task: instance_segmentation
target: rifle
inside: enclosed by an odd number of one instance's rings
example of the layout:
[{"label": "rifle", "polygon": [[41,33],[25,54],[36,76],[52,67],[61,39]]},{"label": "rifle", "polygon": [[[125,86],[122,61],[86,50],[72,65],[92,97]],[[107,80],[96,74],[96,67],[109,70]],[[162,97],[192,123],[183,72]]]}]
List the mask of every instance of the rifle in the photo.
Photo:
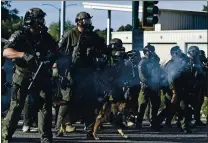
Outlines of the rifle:
[{"label": "rifle", "polygon": [[31,79],[31,81],[27,89],[31,92],[32,92],[32,88],[34,88],[37,83],[38,79],[40,73],[44,67],[44,65],[48,64],[50,62],[48,61],[41,61],[39,66],[38,67],[36,71],[33,75]]},{"label": "rifle", "polygon": [[28,90],[31,91],[33,90],[31,89],[35,87],[34,86],[37,81],[38,76],[42,69],[43,69],[44,63],[45,62],[40,62],[40,66],[39,64],[38,68],[34,74],[28,87]]}]

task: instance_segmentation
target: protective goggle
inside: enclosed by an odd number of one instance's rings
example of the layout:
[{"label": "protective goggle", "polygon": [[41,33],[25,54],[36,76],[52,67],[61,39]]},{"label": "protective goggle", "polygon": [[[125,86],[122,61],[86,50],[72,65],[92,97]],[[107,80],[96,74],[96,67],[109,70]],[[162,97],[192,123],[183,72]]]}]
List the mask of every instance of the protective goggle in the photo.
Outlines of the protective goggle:
[{"label": "protective goggle", "polygon": [[172,52],[178,55],[182,54],[182,50],[179,49],[179,50]]},{"label": "protective goggle", "polygon": [[109,46],[113,49],[119,50],[123,49],[122,45],[115,43],[113,44],[112,44]]},{"label": "protective goggle", "polygon": [[38,17],[40,18],[35,18],[34,22],[35,21],[38,25],[45,25],[45,21],[44,17]]},{"label": "protective goggle", "polygon": [[196,51],[190,51],[187,53],[191,56],[196,56],[200,55],[200,52]]},{"label": "protective goggle", "polygon": [[156,55],[155,51],[148,50],[150,51],[146,51],[148,52],[152,55]]},{"label": "protective goggle", "polygon": [[80,22],[84,25],[91,25],[92,23],[91,18],[82,18],[84,19],[80,19],[79,22]]}]

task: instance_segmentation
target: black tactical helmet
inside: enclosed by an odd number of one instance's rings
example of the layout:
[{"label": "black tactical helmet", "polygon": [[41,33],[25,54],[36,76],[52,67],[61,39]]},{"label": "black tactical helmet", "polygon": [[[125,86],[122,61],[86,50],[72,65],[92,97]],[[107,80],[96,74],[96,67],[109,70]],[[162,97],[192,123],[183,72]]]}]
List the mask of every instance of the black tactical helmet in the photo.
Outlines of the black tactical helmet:
[{"label": "black tactical helmet", "polygon": [[136,49],[134,49],[133,48],[132,53],[138,55],[136,56],[141,56],[140,51]]},{"label": "black tactical helmet", "polygon": [[44,17],[46,16],[46,13],[41,10],[40,8],[32,8],[28,10],[25,15],[24,20],[24,25],[27,26],[31,25],[33,23],[40,25],[45,25],[45,21]]},{"label": "black tactical helmet", "polygon": [[134,49],[132,50],[127,52],[126,54],[130,57],[137,56],[137,57],[141,57],[141,55],[139,51],[139,50]]},{"label": "black tactical helmet", "polygon": [[143,48],[143,52],[145,55],[147,51],[154,52],[155,52],[155,47],[149,44]]},{"label": "black tactical helmet", "polygon": [[189,46],[188,53],[189,55],[193,57],[194,56],[200,55],[200,51],[198,47],[196,46],[191,46],[190,48]]},{"label": "black tactical helmet", "polygon": [[171,48],[170,53],[172,55],[175,53],[181,53],[181,50],[179,46],[175,46]]},{"label": "black tactical helmet", "polygon": [[110,45],[112,49],[122,49],[123,48],[123,44],[121,39],[115,38],[110,41]]},{"label": "black tactical helmet", "polygon": [[204,50],[200,50],[200,54],[201,56],[205,56],[206,55]]},{"label": "black tactical helmet", "polygon": [[85,19],[91,19],[93,17],[91,16],[90,15],[90,14],[86,12],[81,12],[77,14],[75,20],[76,24],[78,21],[78,20]]}]

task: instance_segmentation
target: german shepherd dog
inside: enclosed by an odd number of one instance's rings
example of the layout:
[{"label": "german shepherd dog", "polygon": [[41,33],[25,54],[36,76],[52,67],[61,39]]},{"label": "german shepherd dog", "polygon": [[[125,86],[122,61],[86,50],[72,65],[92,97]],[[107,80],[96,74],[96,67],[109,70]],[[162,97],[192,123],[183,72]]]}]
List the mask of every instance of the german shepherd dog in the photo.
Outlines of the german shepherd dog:
[{"label": "german shepherd dog", "polygon": [[128,136],[124,134],[123,130],[124,126],[123,121],[123,113],[125,109],[126,105],[126,103],[124,102],[119,102],[121,101],[115,102],[108,100],[102,104],[100,110],[99,108],[98,113],[94,126],[93,131],[93,135],[95,140],[99,140],[99,137],[97,137],[97,131],[100,126],[103,122],[109,122],[115,126],[118,132],[122,137],[127,138],[128,138]]}]

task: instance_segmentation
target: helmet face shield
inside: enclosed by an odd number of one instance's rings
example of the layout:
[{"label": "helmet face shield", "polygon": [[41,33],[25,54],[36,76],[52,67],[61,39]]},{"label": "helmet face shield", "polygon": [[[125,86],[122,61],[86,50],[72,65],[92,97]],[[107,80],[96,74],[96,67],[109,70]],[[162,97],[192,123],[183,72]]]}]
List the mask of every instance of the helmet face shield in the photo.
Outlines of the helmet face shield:
[{"label": "helmet face shield", "polygon": [[82,18],[84,19],[79,19],[78,21],[78,25],[84,28],[87,28],[93,25],[92,24],[91,18]]},{"label": "helmet face shield", "polygon": [[91,20],[92,16],[90,16],[90,14],[86,12],[81,12],[77,14],[75,20],[75,21],[77,24],[79,26],[85,29],[90,29],[94,26],[92,26],[92,21]]},{"label": "helmet face shield", "polygon": [[35,21],[36,21],[38,25],[45,25],[45,18],[43,17],[38,17],[40,18],[36,18]]},{"label": "helmet face shield", "polygon": [[173,52],[173,54],[180,56],[182,55],[182,53],[181,49],[177,49],[179,50]]},{"label": "helmet face shield", "polygon": [[28,10],[25,15],[24,20],[24,25],[30,27],[34,28],[35,30],[38,29],[43,28],[45,25],[45,18],[44,18],[46,15],[47,14],[40,9],[38,8],[32,8]]},{"label": "helmet face shield", "polygon": [[111,43],[111,48],[116,50],[120,50],[122,47],[120,44],[114,43],[112,45]]},{"label": "helmet face shield", "polygon": [[192,57],[199,56],[200,55],[200,51],[198,47],[194,46],[191,46],[188,50],[188,54]]},{"label": "helmet face shield", "polygon": [[84,25],[92,25],[92,23],[91,18],[84,18],[83,20],[82,18],[83,24]]}]

